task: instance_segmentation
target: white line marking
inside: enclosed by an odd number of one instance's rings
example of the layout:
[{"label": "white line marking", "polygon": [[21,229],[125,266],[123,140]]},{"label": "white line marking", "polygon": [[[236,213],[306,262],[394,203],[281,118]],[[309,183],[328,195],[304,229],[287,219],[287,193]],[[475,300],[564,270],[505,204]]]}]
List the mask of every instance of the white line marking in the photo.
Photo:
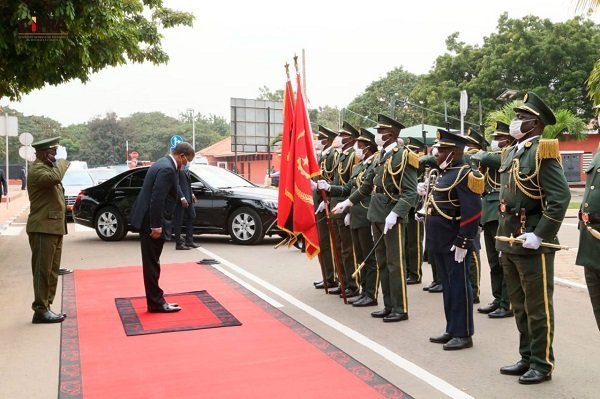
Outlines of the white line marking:
[{"label": "white line marking", "polygon": [[564,223],[563,221],[562,225],[574,227],[578,227],[578,224],[568,223]]},{"label": "white line marking", "polygon": [[576,288],[582,289],[586,291],[588,290],[587,285],[575,282],[565,279],[557,277],[556,278],[555,276],[554,281],[562,285],[564,285]]},{"label": "white line marking", "polygon": [[18,236],[22,232],[24,228],[23,227],[19,227],[7,226],[0,234],[0,235],[7,236]]},{"label": "white line marking", "polygon": [[473,399],[473,397],[397,354],[380,344],[313,308],[282,290],[276,287],[255,275],[203,248],[200,248],[203,252],[219,261],[236,272],[264,287],[310,315],[333,328],[358,343],[371,350],[402,369],[418,378],[429,385],[452,398]]}]

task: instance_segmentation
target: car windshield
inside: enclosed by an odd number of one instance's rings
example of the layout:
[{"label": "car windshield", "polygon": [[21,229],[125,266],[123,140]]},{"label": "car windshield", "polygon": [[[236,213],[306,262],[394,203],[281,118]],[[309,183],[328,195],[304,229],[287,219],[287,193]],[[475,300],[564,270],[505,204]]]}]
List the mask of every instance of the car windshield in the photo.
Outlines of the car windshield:
[{"label": "car windshield", "polygon": [[94,180],[97,182],[102,182],[109,179],[117,174],[117,171],[113,169],[100,169],[96,170],[90,169],[88,171],[90,175],[92,175]]},{"label": "car windshield", "polygon": [[209,185],[215,188],[247,187],[254,186],[252,183],[237,175],[225,169],[208,165],[204,165],[192,164],[190,167],[191,170]]},{"label": "car windshield", "polygon": [[92,186],[94,185],[93,181],[91,177],[87,171],[75,171],[71,172],[67,172],[63,178],[62,182],[63,186]]}]

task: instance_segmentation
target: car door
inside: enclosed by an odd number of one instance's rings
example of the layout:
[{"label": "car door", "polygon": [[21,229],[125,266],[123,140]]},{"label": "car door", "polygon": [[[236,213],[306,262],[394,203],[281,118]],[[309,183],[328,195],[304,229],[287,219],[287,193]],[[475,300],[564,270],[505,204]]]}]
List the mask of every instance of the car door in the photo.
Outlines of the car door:
[{"label": "car door", "polygon": [[213,212],[213,190],[209,187],[193,173],[191,173],[192,191],[196,199],[194,206],[196,216],[194,224],[195,229],[206,230],[210,230],[211,226],[214,227]]},{"label": "car door", "polygon": [[141,190],[145,176],[146,176],[148,169],[143,169],[134,171],[116,184],[109,196],[108,202],[117,207],[125,219],[129,222],[129,218],[133,204]]}]

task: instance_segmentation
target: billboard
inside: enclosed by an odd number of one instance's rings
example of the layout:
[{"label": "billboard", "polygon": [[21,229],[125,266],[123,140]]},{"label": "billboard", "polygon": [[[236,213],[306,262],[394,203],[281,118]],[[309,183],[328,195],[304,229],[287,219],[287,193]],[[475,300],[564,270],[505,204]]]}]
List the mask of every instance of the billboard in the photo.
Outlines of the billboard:
[{"label": "billboard", "polygon": [[269,152],[269,142],[282,133],[283,127],[283,103],[279,101],[272,101],[237,98],[231,98],[231,124],[232,152],[245,153]]}]

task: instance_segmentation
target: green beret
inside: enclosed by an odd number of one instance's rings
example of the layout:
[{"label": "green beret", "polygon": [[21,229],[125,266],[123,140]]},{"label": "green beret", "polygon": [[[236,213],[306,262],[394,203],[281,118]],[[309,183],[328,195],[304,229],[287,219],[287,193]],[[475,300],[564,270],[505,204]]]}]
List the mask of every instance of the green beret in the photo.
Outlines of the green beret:
[{"label": "green beret", "polygon": [[55,137],[51,138],[42,140],[32,143],[32,147],[37,151],[45,150],[58,147],[60,139],[60,137]]},{"label": "green beret", "polygon": [[553,125],[557,122],[554,114],[551,108],[546,105],[540,97],[533,92],[529,92],[524,95],[523,103],[519,106],[514,108],[514,111],[524,111],[532,114],[539,118],[544,125]]}]

